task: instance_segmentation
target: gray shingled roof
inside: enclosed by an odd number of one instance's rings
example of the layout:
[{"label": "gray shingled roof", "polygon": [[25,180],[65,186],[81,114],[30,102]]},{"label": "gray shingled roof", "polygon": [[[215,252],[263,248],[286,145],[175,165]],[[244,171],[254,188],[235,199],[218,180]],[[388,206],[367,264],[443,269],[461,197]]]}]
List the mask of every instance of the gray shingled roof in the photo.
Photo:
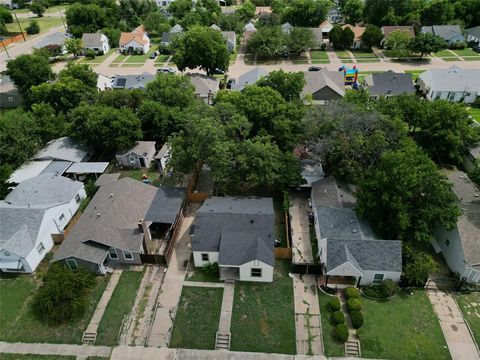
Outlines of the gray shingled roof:
[{"label": "gray shingled roof", "polygon": [[330,176],[313,183],[311,193],[312,202],[314,207],[324,206],[325,207],[348,207],[350,208],[355,206],[356,200],[352,192],[348,188],[348,186],[337,181],[333,176]]},{"label": "gray shingled roof", "polygon": [[274,266],[274,255],[273,250],[275,237],[274,232],[274,225],[275,217],[273,207],[273,202],[271,198],[254,198],[214,197],[206,200],[202,207],[198,210],[194,226],[194,233],[192,241],[192,247],[193,251],[219,252],[219,265],[239,265],[254,260],[260,260],[270,265]]},{"label": "gray shingled roof", "polygon": [[103,45],[102,38],[103,34],[101,33],[84,33],[82,36],[82,42],[84,46],[99,46],[99,47]]},{"label": "gray shingled roof", "polygon": [[53,161],[39,174],[46,174],[61,175],[71,166],[72,162],[66,161]]},{"label": "gray shingled roof", "polygon": [[24,181],[20,184],[10,193],[5,197],[5,202],[14,206],[35,207],[47,208],[70,202],[83,186],[82,182],[73,180],[65,177],[48,174],[42,174]]},{"label": "gray shingled roof", "polygon": [[[102,263],[105,256],[107,247],[113,247],[129,251],[139,251],[142,245],[143,235],[138,229],[138,222],[144,218],[157,191],[155,187],[130,178],[123,178],[117,181],[108,182],[99,188],[79,220],[65,239],[55,255],[53,260],[59,260],[73,256],[94,263]],[[92,246],[93,242],[98,245]]]},{"label": "gray shingled roof", "polygon": [[326,267],[327,273],[348,261],[361,271],[365,270],[402,272],[402,242],[398,240],[373,240],[363,239],[359,240],[345,239],[337,239],[333,238],[327,240],[327,260]]},{"label": "gray shingled roof", "polygon": [[195,89],[195,94],[200,96],[202,95],[215,94],[219,89],[219,83],[217,79],[202,74],[196,73],[186,74],[191,82]]},{"label": "gray shingled roof", "polygon": [[38,160],[55,160],[75,162],[80,162],[84,160],[88,155],[89,149],[81,145],[73,139],[69,137],[62,137],[48,142],[46,146],[35,154],[31,159]]},{"label": "gray shingled roof", "polygon": [[472,36],[477,37],[475,38],[480,39],[480,26],[475,26],[477,27],[468,28],[470,29],[465,29],[465,33]]},{"label": "gray shingled roof", "polygon": [[462,32],[459,25],[435,25],[431,26],[424,26],[420,29],[422,33],[431,33],[438,36],[442,38],[448,42],[454,40],[456,41],[460,40],[464,40]]},{"label": "gray shingled roof", "polygon": [[368,75],[365,79],[365,81],[368,86],[368,91],[370,95],[390,95],[413,94],[415,93],[415,90],[412,78],[412,74],[402,73],[396,73],[390,70],[382,73],[376,73]]},{"label": "gray shingled roof", "polygon": [[308,71],[304,72],[304,77],[306,82],[304,88],[302,89],[301,96],[311,95],[317,92],[325,87],[329,88],[339,95],[344,97],[345,93],[344,76],[342,72],[336,71],[328,71],[324,69],[319,70],[321,71],[314,71],[316,72]]},{"label": "gray shingled roof", "polygon": [[330,238],[353,239],[359,240],[364,239],[374,239],[374,233],[367,223],[358,218],[354,210],[345,208],[322,207],[318,207],[317,210],[320,233],[321,239]]},{"label": "gray shingled roof", "polygon": [[424,72],[419,75],[419,80],[426,84],[430,89],[432,91],[469,91],[476,92],[480,91],[480,69],[462,69],[454,65],[447,69],[431,69]]},{"label": "gray shingled roof", "polygon": [[152,150],[152,147],[155,148],[156,141],[136,141],[134,146],[131,148],[127,150],[119,152],[117,155],[125,156],[131,153],[133,153],[140,156],[143,156],[148,153]]},{"label": "gray shingled roof", "polygon": [[65,41],[66,40],[71,38],[71,35],[58,31],[60,32],[56,32],[41,40],[33,47],[38,48],[42,48],[49,45],[63,45]]},{"label": "gray shingled roof", "polygon": [[268,75],[268,71],[260,67],[255,67],[255,68],[239,76],[233,88],[235,90],[241,91],[242,90],[248,85],[252,85],[256,83],[262,76],[264,76]]},{"label": "gray shingled roof", "polygon": [[144,89],[147,85],[151,81],[155,80],[156,75],[145,73],[142,74],[134,75],[115,75],[114,80],[112,87],[114,89]]},{"label": "gray shingled roof", "polygon": [[155,223],[173,224],[177,216],[181,209],[185,196],[186,188],[164,187],[159,187],[144,219],[147,221],[157,222]]}]

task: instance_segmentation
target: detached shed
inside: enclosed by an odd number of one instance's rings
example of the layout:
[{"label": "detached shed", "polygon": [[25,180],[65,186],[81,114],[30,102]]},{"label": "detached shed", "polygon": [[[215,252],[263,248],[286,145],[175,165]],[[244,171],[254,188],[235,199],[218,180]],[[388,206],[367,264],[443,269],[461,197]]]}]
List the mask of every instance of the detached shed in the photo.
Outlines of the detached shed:
[{"label": "detached shed", "polygon": [[154,158],[155,152],[156,152],[155,147],[156,141],[137,141],[134,147],[125,151],[118,153],[116,156],[117,161],[120,166],[132,168],[144,168],[149,167]]}]

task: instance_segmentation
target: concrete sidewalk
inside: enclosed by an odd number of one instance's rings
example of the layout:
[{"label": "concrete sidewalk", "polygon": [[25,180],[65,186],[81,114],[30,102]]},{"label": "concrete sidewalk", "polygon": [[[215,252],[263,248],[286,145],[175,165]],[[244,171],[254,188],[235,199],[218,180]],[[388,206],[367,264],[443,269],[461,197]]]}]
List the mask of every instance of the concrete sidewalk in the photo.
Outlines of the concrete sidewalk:
[{"label": "concrete sidewalk", "polygon": [[45,355],[67,355],[81,357],[95,356],[102,357],[110,357],[111,351],[111,347],[102,346],[80,345],[58,344],[30,343],[12,343],[0,342],[0,353],[34,354]]},{"label": "concrete sidewalk", "polygon": [[207,282],[195,281],[184,281],[183,286],[198,287],[217,288],[224,288],[226,284],[222,283]]},{"label": "concrete sidewalk", "polygon": [[310,235],[308,213],[308,205],[307,200],[303,194],[292,194],[291,197],[290,217],[292,249],[292,261],[295,263],[314,263],[314,256],[312,253],[312,249],[310,241]]},{"label": "concrete sidewalk", "polygon": [[440,290],[432,290],[427,291],[427,295],[439,319],[440,325],[453,360],[480,360],[480,355],[477,349],[465,322],[462,314],[457,304],[450,294],[447,293]]},{"label": "concrete sidewalk", "polygon": [[219,323],[219,327],[218,332],[225,334],[230,333],[230,329],[232,313],[233,306],[234,294],[235,283],[225,283],[223,295],[221,311]]}]

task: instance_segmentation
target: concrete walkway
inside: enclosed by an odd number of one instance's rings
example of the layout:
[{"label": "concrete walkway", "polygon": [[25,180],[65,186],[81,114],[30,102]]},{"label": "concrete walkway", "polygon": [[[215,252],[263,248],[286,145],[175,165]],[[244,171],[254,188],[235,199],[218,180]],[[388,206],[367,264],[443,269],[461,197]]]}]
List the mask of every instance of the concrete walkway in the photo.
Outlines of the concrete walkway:
[{"label": "concrete walkway", "polygon": [[191,252],[189,244],[189,230],[194,218],[194,212],[184,217],[179,234],[179,239],[173,251],[170,261],[169,266],[166,271],[164,280],[156,306],[156,310],[150,334],[147,342],[149,346],[164,347],[168,346],[178,303],[180,299],[183,284],[186,272],[184,266],[184,262],[190,258]]},{"label": "concrete walkway", "polygon": [[297,354],[309,354],[320,355],[324,353],[322,332],[316,282],[314,275],[302,275],[302,277],[294,273],[293,278],[295,315],[296,337],[296,344]]},{"label": "concrete walkway", "polygon": [[217,288],[223,288],[225,287],[225,283],[204,282],[199,281],[184,281],[183,286],[198,287]]},{"label": "concrete walkway", "polygon": [[307,200],[303,194],[291,194],[291,206],[289,210],[290,216],[292,251],[292,262],[297,263],[314,263],[314,258],[310,241],[309,223],[308,214],[308,205]]},{"label": "concrete walkway", "polygon": [[226,334],[226,333],[230,333],[230,329],[232,313],[233,306],[234,294],[235,283],[229,282],[225,283],[223,295],[221,311],[219,323],[219,328],[218,332]]},{"label": "concrete walkway", "polygon": [[427,295],[439,319],[440,325],[448,346],[451,355],[453,360],[480,360],[480,355],[477,349],[457,304],[451,295],[441,290],[427,290]]},{"label": "concrete walkway", "polygon": [[94,313],[86,330],[85,329],[85,333],[96,333],[100,322],[113,293],[118,283],[120,277],[123,271],[121,270],[115,270],[111,276],[104,292],[103,293],[101,298],[98,303]]},{"label": "concrete walkway", "polygon": [[58,344],[30,343],[12,343],[0,342],[0,353],[34,354],[45,355],[59,355],[83,357],[93,356],[106,357],[110,357],[111,351],[111,347],[102,346],[80,345]]}]

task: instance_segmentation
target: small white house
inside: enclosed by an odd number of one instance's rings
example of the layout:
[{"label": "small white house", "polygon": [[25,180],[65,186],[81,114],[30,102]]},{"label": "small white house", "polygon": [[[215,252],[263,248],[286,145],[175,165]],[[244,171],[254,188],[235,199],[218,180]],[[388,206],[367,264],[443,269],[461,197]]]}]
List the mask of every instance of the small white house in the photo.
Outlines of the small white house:
[{"label": "small white house", "polygon": [[117,162],[119,166],[131,168],[148,168],[153,160],[156,152],[155,147],[156,142],[152,141],[137,141],[134,147],[128,150],[121,152],[116,155]]},{"label": "small white house", "polygon": [[166,167],[171,158],[171,148],[169,144],[165,143],[159,151],[155,157],[155,159],[157,162],[157,167],[159,172],[164,172],[166,169]]},{"label": "small white house", "polygon": [[197,213],[192,234],[192,248],[195,267],[202,267],[208,264],[218,263],[222,280],[232,280],[266,282],[273,282],[273,269],[275,260],[274,251],[275,232],[274,227],[275,217],[273,207],[273,200],[269,198],[246,198],[224,197],[213,197],[206,200]]},{"label": "small white house", "polygon": [[86,195],[83,183],[60,176],[49,174],[42,174],[23,182],[14,189],[0,204],[0,270],[7,272],[20,272],[29,273],[34,272],[38,265],[53,246],[54,238],[63,239],[63,230],[75,214]]},{"label": "small white house", "polygon": [[104,34],[98,33],[84,33],[82,36],[82,42],[84,50],[93,50],[97,54],[101,54],[99,55],[106,54],[110,49],[109,40]]},{"label": "small white house", "polygon": [[120,52],[125,53],[140,53],[145,54],[149,51],[150,47],[150,40],[145,31],[143,26],[139,26],[133,31],[129,33],[126,32],[122,32],[120,37],[119,44]]},{"label": "small white house", "polygon": [[469,282],[472,283],[480,284],[480,233],[479,229],[480,211],[480,191],[476,185],[468,178],[467,174],[460,171],[448,171],[446,175],[453,186],[453,190],[458,200],[462,213],[458,220],[457,225],[453,230],[447,230],[441,226],[437,227],[434,232],[434,239],[432,239],[432,244],[437,253],[441,252],[452,272],[456,273]]}]

